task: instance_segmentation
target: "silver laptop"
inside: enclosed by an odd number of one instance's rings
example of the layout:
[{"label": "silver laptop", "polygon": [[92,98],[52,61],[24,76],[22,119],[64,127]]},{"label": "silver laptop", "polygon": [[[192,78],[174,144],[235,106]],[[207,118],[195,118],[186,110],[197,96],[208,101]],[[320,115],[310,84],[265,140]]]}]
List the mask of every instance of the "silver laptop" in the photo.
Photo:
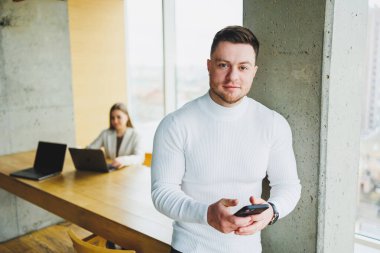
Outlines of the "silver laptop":
[{"label": "silver laptop", "polygon": [[36,180],[42,180],[59,174],[62,172],[65,156],[67,144],[54,143],[39,141],[35,158],[33,167],[17,171],[10,174],[12,176],[29,179]]},{"label": "silver laptop", "polygon": [[112,164],[107,164],[105,158],[103,151],[99,149],[85,149],[69,148],[69,151],[71,156],[74,163],[75,168],[80,171],[87,171],[104,172],[108,172],[116,169],[117,168],[111,165]]}]

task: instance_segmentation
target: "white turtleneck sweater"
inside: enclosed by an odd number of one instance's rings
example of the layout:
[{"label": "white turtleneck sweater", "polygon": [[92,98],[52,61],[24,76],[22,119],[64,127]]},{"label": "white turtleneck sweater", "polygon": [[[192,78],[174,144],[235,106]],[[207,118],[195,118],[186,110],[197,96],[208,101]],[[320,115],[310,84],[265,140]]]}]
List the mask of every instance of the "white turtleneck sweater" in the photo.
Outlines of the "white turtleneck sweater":
[{"label": "white turtleneck sweater", "polygon": [[206,253],[217,252],[252,253],[261,252],[260,232],[246,237],[233,234],[235,233],[223,234],[207,224],[207,214],[208,206],[223,198],[239,199],[239,206],[230,209],[232,213],[249,203],[249,196],[260,197],[262,192],[262,180],[268,173],[271,189],[269,202],[275,203],[281,218],[292,212],[300,197],[301,187],[298,178],[292,144],[292,137],[291,130],[286,120],[282,116],[250,98],[244,97],[239,104],[231,108],[224,107],[215,103],[207,94],[185,105],[180,109],[166,116],[160,124],[155,134],[152,165],[152,197],[155,207],[162,213],[175,220],[173,227],[172,247],[184,253]]}]

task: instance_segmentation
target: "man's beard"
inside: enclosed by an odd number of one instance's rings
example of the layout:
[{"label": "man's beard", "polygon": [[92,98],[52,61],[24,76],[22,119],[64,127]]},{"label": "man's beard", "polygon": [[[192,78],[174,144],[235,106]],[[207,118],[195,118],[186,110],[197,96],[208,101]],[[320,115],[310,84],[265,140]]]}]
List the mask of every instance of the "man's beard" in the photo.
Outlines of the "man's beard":
[{"label": "man's beard", "polygon": [[230,104],[234,104],[240,101],[245,95],[243,95],[239,97],[233,98],[228,98],[228,96],[227,95],[217,91],[217,90],[211,87],[210,88],[211,92],[217,96],[224,102]]}]

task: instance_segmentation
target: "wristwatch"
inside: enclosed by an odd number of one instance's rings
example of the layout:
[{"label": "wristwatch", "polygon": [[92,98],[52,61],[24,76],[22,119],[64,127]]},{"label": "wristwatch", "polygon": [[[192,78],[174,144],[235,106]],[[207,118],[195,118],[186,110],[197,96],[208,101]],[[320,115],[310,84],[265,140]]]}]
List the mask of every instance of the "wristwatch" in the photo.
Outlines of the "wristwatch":
[{"label": "wristwatch", "polygon": [[273,215],[272,219],[268,224],[268,225],[272,225],[277,221],[279,217],[279,213],[276,207],[273,203],[269,202],[268,203],[272,206],[274,214]]}]

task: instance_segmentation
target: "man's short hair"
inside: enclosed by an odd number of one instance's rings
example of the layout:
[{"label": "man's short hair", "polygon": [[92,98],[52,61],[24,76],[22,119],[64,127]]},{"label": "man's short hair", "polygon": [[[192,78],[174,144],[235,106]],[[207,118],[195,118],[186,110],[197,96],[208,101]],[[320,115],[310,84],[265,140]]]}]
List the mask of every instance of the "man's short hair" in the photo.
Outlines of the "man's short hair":
[{"label": "man's short hair", "polygon": [[248,44],[252,46],[255,52],[255,59],[256,61],[258,56],[259,50],[259,42],[255,35],[254,35],[252,31],[247,28],[240,26],[228,26],[222,29],[223,30],[218,31],[214,37],[211,48],[210,56],[211,56],[220,42],[228,42],[235,43]]}]

